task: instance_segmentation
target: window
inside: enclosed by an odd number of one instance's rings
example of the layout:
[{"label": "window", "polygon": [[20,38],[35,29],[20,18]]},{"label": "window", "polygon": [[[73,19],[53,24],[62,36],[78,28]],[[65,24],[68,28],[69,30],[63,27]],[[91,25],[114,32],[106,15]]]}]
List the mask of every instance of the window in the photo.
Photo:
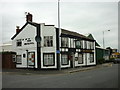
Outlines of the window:
[{"label": "window", "polygon": [[44,60],[43,63],[44,61],[44,66],[53,66],[54,64],[54,54],[52,53],[47,53],[49,54],[45,53],[43,55]]},{"label": "window", "polygon": [[17,46],[19,46],[17,47],[22,46],[22,41],[17,41]]},{"label": "window", "polygon": [[23,54],[23,58],[27,57],[25,56],[27,55]]},{"label": "window", "polygon": [[84,41],[84,48],[87,49],[87,41]]},{"label": "window", "polygon": [[52,47],[53,45],[53,36],[44,36],[44,46],[47,47]]},{"label": "window", "polygon": [[81,42],[80,41],[76,41],[76,48],[81,48]]},{"label": "window", "polygon": [[28,65],[30,66],[34,66],[35,64],[35,52],[28,52]]},{"label": "window", "polygon": [[62,65],[67,65],[68,63],[68,55],[67,54],[63,54],[62,53],[61,58]]},{"label": "window", "polygon": [[13,53],[12,58],[13,62],[16,62],[16,55],[14,54]]},{"label": "window", "polygon": [[94,61],[94,54],[90,54],[90,63],[93,63]]},{"label": "window", "polygon": [[74,39],[72,38],[70,38],[70,48],[74,48]]},{"label": "window", "polygon": [[16,56],[17,64],[21,64],[22,63],[22,59],[21,55],[18,55]]},{"label": "window", "polygon": [[78,63],[81,64],[83,63],[83,55],[82,54],[78,54]]},{"label": "window", "polygon": [[64,37],[62,37],[61,42],[61,46],[64,47],[68,47],[68,38]]},{"label": "window", "polygon": [[90,49],[94,49],[94,42],[90,42]]}]

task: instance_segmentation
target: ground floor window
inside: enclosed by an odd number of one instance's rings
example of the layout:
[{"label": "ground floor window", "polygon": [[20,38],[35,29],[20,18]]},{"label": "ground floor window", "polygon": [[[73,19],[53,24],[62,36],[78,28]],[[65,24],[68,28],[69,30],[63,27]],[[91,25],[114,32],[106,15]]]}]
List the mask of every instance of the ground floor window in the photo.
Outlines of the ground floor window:
[{"label": "ground floor window", "polygon": [[53,66],[54,64],[54,59],[55,61],[54,57],[55,59],[54,54],[55,53],[44,53],[43,56],[43,62],[44,66]]},{"label": "ground floor window", "polygon": [[35,52],[29,52],[28,55],[28,65],[31,66],[35,65]]},{"label": "ground floor window", "polygon": [[66,54],[61,54],[61,61],[62,65],[68,65],[69,61],[68,63],[68,55]]},{"label": "ground floor window", "polygon": [[90,54],[90,63],[93,63],[94,61],[94,54]]},{"label": "ground floor window", "polygon": [[20,55],[18,55],[16,56],[17,64],[21,64],[22,62],[22,56]]},{"label": "ground floor window", "polygon": [[83,54],[78,54],[78,64],[82,64],[83,62]]}]

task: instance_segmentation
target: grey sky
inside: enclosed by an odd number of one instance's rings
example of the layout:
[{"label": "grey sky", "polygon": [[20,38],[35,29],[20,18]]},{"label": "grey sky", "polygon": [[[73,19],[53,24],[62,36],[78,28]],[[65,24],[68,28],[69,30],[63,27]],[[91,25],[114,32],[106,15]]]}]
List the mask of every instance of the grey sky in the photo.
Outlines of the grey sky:
[{"label": "grey sky", "polygon": [[[118,48],[118,2],[68,2],[71,0],[64,0],[67,2],[63,2],[63,0],[61,0],[60,6],[61,12],[61,28],[67,29],[69,30],[78,32],[82,34],[92,33],[94,37],[101,46],[102,46],[102,42],[103,36],[102,31],[106,30],[110,29],[112,31],[108,32],[106,31],[105,34],[105,46],[107,47],[109,46],[113,48]],[[2,27],[3,39],[2,37],[3,42],[11,41],[10,40],[10,39],[15,33],[16,26],[19,25],[21,28],[25,23],[25,12],[29,12],[33,14],[33,21],[39,23],[52,24],[56,26],[57,28],[57,0],[52,1],[54,2],[48,2],[45,0],[47,2],[37,2],[36,0],[31,2],[29,1],[23,1],[19,2],[19,0],[13,1],[11,2],[7,0],[4,0],[1,5],[2,9],[1,14],[2,12]]]}]

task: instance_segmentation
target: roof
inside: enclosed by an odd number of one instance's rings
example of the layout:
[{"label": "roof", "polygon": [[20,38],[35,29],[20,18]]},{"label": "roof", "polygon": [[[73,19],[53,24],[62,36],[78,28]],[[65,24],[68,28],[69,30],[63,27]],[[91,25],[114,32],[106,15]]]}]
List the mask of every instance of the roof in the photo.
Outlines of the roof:
[{"label": "roof", "polygon": [[120,53],[118,52],[116,52],[111,55],[120,55]]},{"label": "roof", "polygon": [[[76,32],[71,31],[69,30],[61,29],[62,36],[63,34],[69,36],[76,37],[88,40],[90,40],[94,41],[94,39],[93,38],[89,38],[84,35],[80,34]],[[27,21],[29,22],[25,22],[27,23],[21,28],[19,33],[17,33],[11,38],[12,40],[25,28],[27,24],[34,25],[32,26],[38,27],[39,23],[34,23],[36,22]],[[47,26],[55,26],[53,25],[44,25]],[[57,27],[56,29],[58,29]]]},{"label": "roof", "polygon": [[76,37],[85,39],[90,40],[95,40],[90,38],[89,38],[83,35],[76,32],[71,31],[69,30],[61,29],[61,33],[66,35]]},{"label": "roof", "polygon": [[38,23],[27,21],[29,22],[25,22],[27,23],[21,28],[19,33],[16,33],[11,39],[13,40],[26,26],[28,24],[32,25],[36,27],[38,26]]},{"label": "roof", "polygon": [[[89,34],[87,37],[91,39],[94,39],[95,40],[92,34]],[[96,42],[95,41],[96,46],[100,46],[99,47],[101,46]]]}]

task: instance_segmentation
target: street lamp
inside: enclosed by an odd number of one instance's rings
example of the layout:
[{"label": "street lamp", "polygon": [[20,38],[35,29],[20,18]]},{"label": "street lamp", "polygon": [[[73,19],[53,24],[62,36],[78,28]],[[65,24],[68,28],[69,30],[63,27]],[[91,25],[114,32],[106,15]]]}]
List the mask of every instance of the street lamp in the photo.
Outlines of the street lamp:
[{"label": "street lamp", "polygon": [[105,47],[104,37],[104,33],[105,31],[109,31],[111,30],[106,30],[104,31],[103,32],[103,50]]},{"label": "street lamp", "polygon": [[104,31],[103,32],[103,58],[105,58],[105,54],[104,56],[105,53],[105,49],[104,51],[105,47],[104,36],[104,32],[109,31],[111,30],[106,30]]}]

